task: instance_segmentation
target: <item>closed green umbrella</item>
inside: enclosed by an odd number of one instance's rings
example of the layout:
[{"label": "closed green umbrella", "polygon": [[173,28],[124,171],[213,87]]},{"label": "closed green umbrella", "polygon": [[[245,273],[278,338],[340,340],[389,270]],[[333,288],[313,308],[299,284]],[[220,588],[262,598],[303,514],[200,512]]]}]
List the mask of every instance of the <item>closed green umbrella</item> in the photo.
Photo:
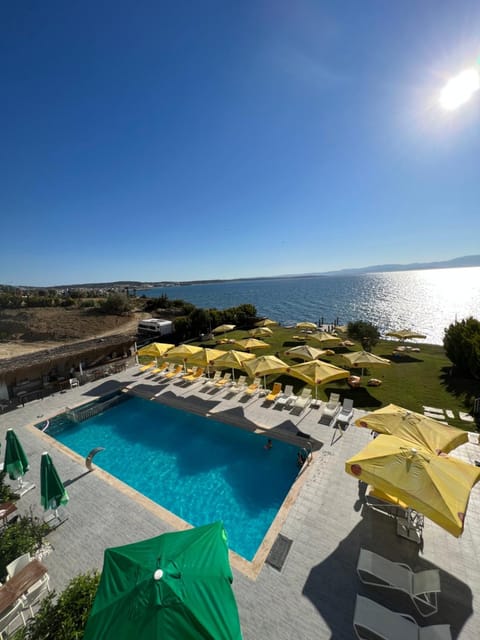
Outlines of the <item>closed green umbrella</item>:
[{"label": "closed green umbrella", "polygon": [[221,521],[211,524],[183,531],[168,533],[143,541],[105,550],[103,570],[100,582],[85,630],[84,640],[97,640],[108,638],[119,640],[157,640],[198,640],[202,639],[229,640],[241,640],[241,632],[237,607],[231,585],[233,577],[229,562],[225,530]]},{"label": "closed green umbrella", "polygon": [[41,504],[45,510],[54,509],[54,514],[58,519],[58,508],[62,505],[68,504],[69,497],[54,465],[49,454],[45,452],[42,453],[40,470],[41,482],[41,486],[40,490],[41,496]]},{"label": "closed green umbrella", "polygon": [[18,480],[18,491],[21,495],[34,488],[34,484],[23,482],[23,477],[29,469],[29,462],[24,450],[13,429],[8,429],[6,435],[6,442],[4,464],[4,469],[12,480]]}]

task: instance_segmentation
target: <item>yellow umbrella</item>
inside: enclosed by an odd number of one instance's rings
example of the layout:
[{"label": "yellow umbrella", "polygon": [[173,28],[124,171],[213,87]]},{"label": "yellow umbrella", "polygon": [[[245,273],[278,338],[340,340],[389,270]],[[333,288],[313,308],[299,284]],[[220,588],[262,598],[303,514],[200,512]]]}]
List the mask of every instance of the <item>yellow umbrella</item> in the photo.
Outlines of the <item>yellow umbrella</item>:
[{"label": "yellow umbrella", "polygon": [[392,331],[385,334],[386,336],[393,337],[400,339],[401,341],[413,339],[425,339],[426,335],[413,331],[406,329],[396,331]]},{"label": "yellow umbrella", "polygon": [[227,351],[223,351],[221,356],[215,359],[215,367],[232,367],[232,376],[235,380],[234,369],[244,369],[243,363],[246,361],[255,359],[256,358],[255,354],[247,353],[234,350]]},{"label": "yellow umbrella", "polygon": [[342,341],[338,336],[334,336],[326,332],[319,332],[314,334],[309,337],[319,342],[323,346],[329,345],[330,346],[338,345]]},{"label": "yellow umbrella", "polygon": [[172,344],[154,342],[143,347],[138,350],[138,355],[141,356],[162,357],[166,352],[175,346]]},{"label": "yellow umbrella", "polygon": [[350,373],[345,370],[320,360],[314,360],[292,366],[288,369],[287,373],[304,381],[311,385],[315,385],[315,398],[317,398],[317,386],[332,381],[348,378]]},{"label": "yellow umbrella", "polygon": [[178,358],[183,360],[185,365],[186,359],[197,353],[201,352],[203,348],[195,346],[186,344],[181,344],[175,347],[174,347],[168,351],[168,358]]},{"label": "yellow umbrella", "polygon": [[224,333],[232,330],[237,326],[233,324],[223,324],[213,329],[212,333],[216,334],[219,333]]},{"label": "yellow umbrella", "polygon": [[249,335],[254,337],[261,336],[269,336],[273,335],[273,331],[267,327],[259,327],[248,331]]},{"label": "yellow umbrella", "polygon": [[249,349],[266,348],[270,346],[269,344],[251,337],[252,338],[245,338],[237,341],[236,340],[234,344],[239,347],[243,349]]},{"label": "yellow umbrella", "polygon": [[258,327],[266,327],[276,325],[279,323],[275,321],[268,318],[265,318],[255,323],[255,326]]},{"label": "yellow umbrella", "polygon": [[360,351],[356,352],[342,354],[342,358],[352,367],[361,368],[363,373],[363,368],[374,366],[390,366],[391,362],[388,360],[367,351]]},{"label": "yellow umbrella", "polygon": [[201,365],[199,366],[207,367],[215,362],[219,357],[224,355],[226,352],[218,349],[206,348],[201,348],[201,351],[197,352],[186,358],[186,361],[190,364]]},{"label": "yellow umbrella", "polygon": [[311,361],[317,359],[323,355],[327,355],[327,351],[313,347],[309,345],[305,344],[290,348],[284,352],[284,354],[293,357],[297,357],[302,359]]},{"label": "yellow umbrella", "polygon": [[465,516],[471,490],[480,478],[480,468],[476,467],[444,454],[437,455],[426,449],[419,447],[413,447],[411,443],[395,436],[380,435],[369,443],[365,448],[346,462],[345,469],[347,473],[389,495],[396,497],[413,509],[424,515],[458,538],[463,531]]},{"label": "yellow umbrella", "polygon": [[266,376],[272,374],[285,372],[289,368],[287,364],[277,357],[273,355],[268,355],[264,356],[261,356],[249,361],[244,362],[243,365],[244,370],[252,377],[263,375],[264,377],[264,385],[266,388]]},{"label": "yellow umbrella", "polygon": [[408,410],[393,404],[390,404],[359,418],[354,422],[357,426],[366,428],[385,435],[394,435],[408,441],[414,446],[420,446],[434,453],[442,452],[447,453],[462,444],[468,442],[468,434],[460,429],[442,424],[435,420],[418,413]]},{"label": "yellow umbrella", "polygon": [[311,329],[313,330],[318,328],[316,324],[311,322],[300,322],[296,324],[295,327],[299,329]]}]

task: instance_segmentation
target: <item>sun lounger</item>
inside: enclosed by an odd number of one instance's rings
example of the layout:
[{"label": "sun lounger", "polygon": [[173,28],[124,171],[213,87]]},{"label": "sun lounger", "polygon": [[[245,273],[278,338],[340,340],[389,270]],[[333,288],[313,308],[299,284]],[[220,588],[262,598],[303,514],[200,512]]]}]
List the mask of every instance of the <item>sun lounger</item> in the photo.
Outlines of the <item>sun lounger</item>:
[{"label": "sun lounger", "polygon": [[173,370],[165,374],[165,379],[171,379],[174,377],[175,377],[180,374],[183,369],[183,366],[181,365],[176,365]]},{"label": "sun lounger", "polygon": [[379,638],[385,640],[451,640],[450,625],[430,625],[426,627],[420,627],[412,616],[392,611],[368,598],[357,595],[356,604],[354,614],[353,625],[356,636],[361,640],[371,638],[373,633]]},{"label": "sun lounger", "polygon": [[230,385],[230,390],[233,390],[237,392],[245,389],[246,385],[247,376],[245,375],[240,375],[238,379],[232,383],[231,387]]},{"label": "sun lounger", "polygon": [[293,385],[286,385],[283,393],[278,396],[277,397],[275,404],[281,406],[286,406],[295,400],[296,400],[297,396],[293,392]]},{"label": "sun lounger", "polygon": [[357,573],[360,579],[364,584],[397,590],[407,593],[420,614],[425,617],[435,614],[438,610],[438,594],[440,590],[440,575],[438,569],[432,569],[413,572],[408,565],[391,561],[369,550],[361,548],[357,565]]},{"label": "sun lounger", "polygon": [[320,420],[323,424],[327,424],[331,425],[336,417],[341,408],[340,399],[340,394],[332,392],[330,395],[328,402],[323,404],[321,408],[321,413]]},{"label": "sun lounger", "polygon": [[212,378],[208,378],[206,381],[205,379],[204,386],[210,387],[208,386],[215,386],[218,381],[221,377],[221,371],[216,371],[213,376]]},{"label": "sun lounger", "polygon": [[336,417],[336,421],[343,429],[349,423],[353,416],[353,399],[345,398],[342,406],[340,411]]},{"label": "sun lounger", "polygon": [[161,373],[167,369],[170,366],[168,362],[164,362],[163,364],[158,367],[154,368],[151,373],[153,374],[151,375],[157,375]]},{"label": "sun lounger", "polygon": [[156,363],[157,362],[153,361],[149,363],[140,367],[139,370],[140,373],[143,373],[155,367]]},{"label": "sun lounger", "polygon": [[259,378],[255,378],[257,379],[254,379],[253,383],[248,386],[245,390],[245,394],[250,395],[254,395],[259,392],[259,391],[261,387],[261,381]]},{"label": "sun lounger", "polygon": [[295,409],[300,409],[302,412],[306,407],[312,400],[311,389],[309,388],[304,388],[301,393],[296,399],[293,403],[292,408]]},{"label": "sun lounger", "polygon": [[274,384],[272,389],[268,394],[265,399],[270,402],[274,402],[279,395],[281,394],[282,388],[282,384],[277,382]]},{"label": "sun lounger", "polygon": [[217,381],[215,386],[220,387],[222,387],[226,385],[231,383],[231,373],[227,372]]},{"label": "sun lounger", "polygon": [[463,412],[459,412],[459,416],[462,421],[469,422],[473,422],[474,420],[474,418],[470,415],[467,413]]},{"label": "sun lounger", "polygon": [[190,383],[195,381],[202,377],[204,372],[204,368],[202,367],[197,367],[197,368],[193,373],[182,376],[183,380]]}]

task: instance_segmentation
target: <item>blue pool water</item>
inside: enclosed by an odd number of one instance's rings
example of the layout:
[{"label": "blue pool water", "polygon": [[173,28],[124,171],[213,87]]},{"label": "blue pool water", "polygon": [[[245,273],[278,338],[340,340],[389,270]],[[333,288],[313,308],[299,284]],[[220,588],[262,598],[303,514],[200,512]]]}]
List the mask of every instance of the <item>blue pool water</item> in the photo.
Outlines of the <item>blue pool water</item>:
[{"label": "blue pool water", "polygon": [[106,447],[95,458],[95,464],[196,527],[222,519],[228,534],[229,547],[248,560],[252,559],[298,473],[296,464],[297,448],[276,440],[270,450],[263,449],[267,438],[219,422],[138,398],[132,398],[101,414],[78,424],[70,421],[63,416],[52,419],[48,430],[57,440],[84,457],[96,446]]}]

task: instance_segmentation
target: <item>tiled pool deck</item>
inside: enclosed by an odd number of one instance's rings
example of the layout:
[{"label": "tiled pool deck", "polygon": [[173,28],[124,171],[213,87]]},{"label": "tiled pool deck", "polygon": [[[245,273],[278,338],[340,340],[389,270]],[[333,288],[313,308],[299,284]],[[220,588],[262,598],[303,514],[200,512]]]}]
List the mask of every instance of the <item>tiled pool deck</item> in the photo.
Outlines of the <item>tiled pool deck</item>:
[{"label": "tiled pool deck", "polygon": [[[295,497],[290,502],[276,528],[293,542],[281,572],[261,562],[254,569],[232,559],[235,592],[245,640],[314,640],[353,638],[352,622],[356,593],[366,595],[392,609],[413,615],[421,625],[447,623],[451,625],[453,639],[478,640],[480,624],[474,601],[480,596],[480,485],[472,492],[463,535],[458,540],[426,519],[422,547],[396,535],[394,520],[364,507],[357,482],[344,472],[344,462],[366,444],[370,438],[369,431],[350,426],[341,438],[337,431],[318,423],[319,409],[309,408],[300,415],[273,408],[258,397],[242,402],[239,394],[231,398],[228,390],[210,394],[197,382],[186,388],[175,382],[160,385],[131,369],[108,379],[29,403],[12,412],[0,416],[0,439],[4,441],[6,429],[13,426],[21,438],[32,467],[25,479],[38,482],[41,451],[49,451],[69,491],[68,520],[47,536],[54,549],[44,560],[49,569],[52,586],[60,592],[74,575],[95,568],[101,569],[104,549],[157,535],[172,530],[172,520],[151,502],[98,470],[88,473],[82,461],[30,425],[127,384],[133,393],[167,403],[250,428],[269,429],[273,436],[294,436],[297,429],[310,436],[317,449],[312,463],[304,472]],[[359,550],[362,546],[415,568],[439,567],[441,575],[442,592],[439,599],[439,612],[425,621],[418,615],[408,599],[397,592],[366,587],[359,582],[355,570]],[[21,498],[18,504],[21,513],[31,509],[42,517],[38,487]],[[469,442],[452,454],[472,463],[480,458],[480,446]]]}]

